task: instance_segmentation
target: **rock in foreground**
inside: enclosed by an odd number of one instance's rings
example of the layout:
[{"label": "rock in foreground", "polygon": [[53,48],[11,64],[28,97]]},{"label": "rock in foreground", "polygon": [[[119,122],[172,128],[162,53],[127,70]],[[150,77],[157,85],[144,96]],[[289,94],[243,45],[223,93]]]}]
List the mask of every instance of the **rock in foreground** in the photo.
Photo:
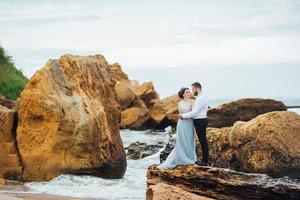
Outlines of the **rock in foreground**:
[{"label": "rock in foreground", "polygon": [[188,192],[178,187],[162,183],[157,183],[159,184],[151,185],[149,186],[147,191],[146,198],[148,200],[162,200],[169,199],[192,200],[212,200],[212,198],[210,198],[194,194],[195,193]]},{"label": "rock in foreground", "polygon": [[300,115],[293,112],[285,111],[281,112],[272,112],[261,115],[248,122],[236,122],[229,134],[229,138],[230,146],[233,151],[234,158],[238,164],[237,170],[241,171],[252,172],[266,173],[273,176],[288,176],[300,179]]},{"label": "rock in foreground", "polygon": [[116,97],[115,86],[115,82],[111,68],[103,56],[99,55],[82,57],[81,56],[65,55],[56,60],[51,60],[47,62],[46,66],[36,72],[27,85],[21,95],[19,106],[19,122],[17,132],[17,138],[19,150],[24,167],[23,178],[27,181],[43,181],[51,179],[63,173],[82,174],[87,174],[94,175],[106,178],[120,178],[124,175],[126,168],[126,156],[121,139],[119,131],[119,118],[120,114],[119,103]]},{"label": "rock in foreground", "polygon": [[[153,165],[148,168],[147,175],[147,183],[148,189],[147,191],[148,199],[153,199],[150,195],[156,192],[152,190],[155,185],[163,183],[175,186],[187,192],[202,196],[218,199],[228,199],[232,200],[245,199],[272,199],[276,200],[291,199],[300,199],[300,185],[278,181],[262,174],[249,174],[221,168],[206,167],[202,167],[195,165],[179,166],[172,170],[162,170]],[[167,191],[164,196],[166,200],[169,197]]]}]

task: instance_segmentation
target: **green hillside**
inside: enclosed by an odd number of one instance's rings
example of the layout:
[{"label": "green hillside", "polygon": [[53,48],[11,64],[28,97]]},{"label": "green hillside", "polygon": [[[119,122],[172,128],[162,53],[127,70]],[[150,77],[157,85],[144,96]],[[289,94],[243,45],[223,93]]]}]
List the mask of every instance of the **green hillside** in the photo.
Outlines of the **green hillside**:
[{"label": "green hillside", "polygon": [[20,70],[16,69],[12,60],[10,56],[6,55],[6,54],[4,50],[0,45],[0,93],[6,97],[8,99],[17,99],[24,88],[24,87],[28,81],[28,80],[23,74]]}]

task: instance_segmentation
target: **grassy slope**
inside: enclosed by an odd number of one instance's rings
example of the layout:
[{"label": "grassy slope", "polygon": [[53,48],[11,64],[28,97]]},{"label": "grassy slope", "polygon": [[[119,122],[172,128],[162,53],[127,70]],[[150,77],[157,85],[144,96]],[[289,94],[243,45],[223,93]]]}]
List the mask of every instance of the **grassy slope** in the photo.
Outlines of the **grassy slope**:
[{"label": "grassy slope", "polygon": [[28,81],[28,77],[27,79],[20,70],[16,69],[12,60],[10,56],[6,55],[4,50],[0,45],[0,93],[9,99],[17,99],[22,91],[23,91],[24,87]]}]

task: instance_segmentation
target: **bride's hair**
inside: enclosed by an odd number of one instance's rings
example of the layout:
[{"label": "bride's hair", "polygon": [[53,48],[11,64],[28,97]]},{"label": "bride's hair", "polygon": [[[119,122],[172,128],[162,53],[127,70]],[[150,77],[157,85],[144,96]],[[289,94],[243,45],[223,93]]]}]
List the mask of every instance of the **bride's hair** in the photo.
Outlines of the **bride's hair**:
[{"label": "bride's hair", "polygon": [[178,93],[178,96],[183,99],[183,95],[187,89],[188,90],[190,89],[186,87],[183,87],[183,89],[182,87]]}]

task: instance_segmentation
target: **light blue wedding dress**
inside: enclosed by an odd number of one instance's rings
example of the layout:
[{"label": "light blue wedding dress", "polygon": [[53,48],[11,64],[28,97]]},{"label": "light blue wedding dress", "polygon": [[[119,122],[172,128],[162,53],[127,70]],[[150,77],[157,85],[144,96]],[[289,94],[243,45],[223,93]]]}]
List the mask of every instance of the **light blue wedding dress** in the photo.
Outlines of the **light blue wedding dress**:
[{"label": "light blue wedding dress", "polygon": [[[194,164],[197,159],[195,145],[195,132],[194,128],[193,119],[179,119],[176,130],[176,143],[174,148],[169,155],[164,163],[161,164],[157,167],[162,168],[173,168],[177,166],[178,165],[183,165]],[[195,100],[181,100],[178,104],[178,109],[180,114],[186,113],[191,111],[193,107],[194,101]]]}]

